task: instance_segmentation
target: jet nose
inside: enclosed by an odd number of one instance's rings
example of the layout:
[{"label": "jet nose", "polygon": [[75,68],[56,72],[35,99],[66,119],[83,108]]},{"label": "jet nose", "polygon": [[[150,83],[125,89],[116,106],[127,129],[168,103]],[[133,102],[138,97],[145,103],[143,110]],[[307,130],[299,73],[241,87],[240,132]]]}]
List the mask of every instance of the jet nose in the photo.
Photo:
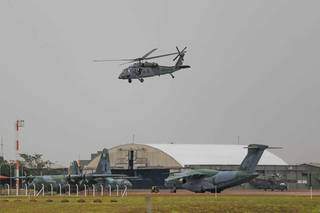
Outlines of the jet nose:
[{"label": "jet nose", "polygon": [[129,188],[132,188],[132,183],[131,182],[127,180],[123,180],[121,185],[126,186]]}]

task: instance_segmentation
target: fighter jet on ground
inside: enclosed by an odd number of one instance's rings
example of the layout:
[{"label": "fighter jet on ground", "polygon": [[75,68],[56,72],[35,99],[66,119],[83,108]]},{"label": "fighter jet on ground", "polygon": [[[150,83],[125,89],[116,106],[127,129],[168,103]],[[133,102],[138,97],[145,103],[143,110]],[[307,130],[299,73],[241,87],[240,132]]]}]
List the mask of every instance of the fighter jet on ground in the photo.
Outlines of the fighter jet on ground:
[{"label": "fighter jet on ground", "polygon": [[256,166],[262,155],[264,151],[269,146],[265,145],[255,144],[250,144],[247,148],[248,148],[248,152],[241,164],[239,170],[233,171],[220,171],[209,169],[195,169],[178,173],[174,173],[168,177],[165,181],[166,186],[172,188],[171,192],[175,192],[177,187],[180,187],[194,192],[201,193],[208,191],[212,193],[216,192],[219,193],[225,189],[231,187],[245,183],[253,179],[259,175],[256,171]]},{"label": "fighter jet on ground", "polygon": [[60,191],[59,183],[63,191],[65,190],[68,184],[70,184],[71,189],[75,189],[77,183],[79,190],[83,189],[84,185],[91,186],[94,184],[102,184],[106,188],[109,184],[113,190],[115,189],[117,184],[120,188],[125,186],[130,187],[132,186],[131,182],[126,179],[124,175],[112,175],[110,168],[108,149],[104,149],[101,154],[97,168],[95,173],[85,174],[81,174],[77,162],[75,161],[72,162],[70,168],[70,173],[67,175],[55,175],[33,176],[28,176],[20,177],[20,179],[24,179],[30,187],[34,185],[36,189],[40,189],[43,183],[46,190],[50,190],[52,185],[54,191]]},{"label": "fighter jet on ground", "polygon": [[[144,80],[144,78],[163,75],[170,74],[173,79],[174,77],[173,73],[181,69],[191,68],[189,65],[183,65],[184,57],[186,50],[186,46],[181,52],[176,46],[177,52],[161,55],[151,57],[147,57],[151,54],[158,49],[154,49],[150,51],[143,56],[138,58],[128,59],[108,60],[102,59],[104,60],[94,60],[94,62],[117,61],[125,61],[124,65],[128,63],[134,63],[123,70],[119,76],[119,79],[127,79],[130,84],[133,79],[138,79],[142,83]],[[146,60],[158,58],[163,57],[170,56],[172,55],[176,55],[173,61],[178,59],[174,66],[160,66],[159,64],[152,62],[147,62]]]},{"label": "fighter jet on ground", "polygon": [[102,153],[101,153],[98,165],[95,173],[93,174],[83,175],[85,182],[90,185],[94,184],[98,186],[103,185],[106,187],[110,185],[112,189],[115,189],[117,185],[122,188],[126,186],[128,187],[132,187],[132,183],[123,175],[113,175],[111,172],[109,156],[109,153],[107,149],[103,149]]}]

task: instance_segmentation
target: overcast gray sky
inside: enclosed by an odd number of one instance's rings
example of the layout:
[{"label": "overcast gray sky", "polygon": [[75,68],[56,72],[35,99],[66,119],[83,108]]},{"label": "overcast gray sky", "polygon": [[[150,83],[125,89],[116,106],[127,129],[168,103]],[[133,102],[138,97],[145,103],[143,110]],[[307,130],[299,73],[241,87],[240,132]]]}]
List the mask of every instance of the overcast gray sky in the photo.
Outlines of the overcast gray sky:
[{"label": "overcast gray sky", "polygon": [[[286,0],[218,1],[150,1],[92,1],[66,0],[44,1],[25,1],[9,0],[0,2],[0,134],[4,137],[6,158],[14,158],[14,123],[16,119],[25,119],[22,147],[22,152],[42,152],[48,159],[65,163],[79,157],[89,159],[89,154],[103,148],[130,142],[134,132],[137,143],[205,143],[228,144],[236,143],[239,134],[241,144],[260,143],[285,147],[276,153],[289,163],[319,162],[320,91],[320,41],[320,2],[315,0],[299,1]],[[193,68],[177,72],[175,80],[168,76],[149,78],[142,84],[136,80],[131,84],[117,78],[122,68],[116,63],[92,63],[93,59],[108,58],[137,57],[154,48],[159,48],[158,54],[174,51],[176,46],[189,48],[184,62]],[[173,64],[171,57],[158,60],[161,64]]]}]

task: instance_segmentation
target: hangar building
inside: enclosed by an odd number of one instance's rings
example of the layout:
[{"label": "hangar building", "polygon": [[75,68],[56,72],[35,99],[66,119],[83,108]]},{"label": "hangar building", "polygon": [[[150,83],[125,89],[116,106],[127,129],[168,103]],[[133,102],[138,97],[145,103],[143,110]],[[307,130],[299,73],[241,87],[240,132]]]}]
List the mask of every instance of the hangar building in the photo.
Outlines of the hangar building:
[{"label": "hangar building", "polygon": [[[239,165],[247,153],[247,149],[244,149],[245,145],[228,145],[206,144],[125,144],[109,149],[111,169],[131,169],[129,168],[137,169],[179,169],[185,167],[189,167],[211,165]],[[286,162],[277,156],[266,150],[263,155],[258,165],[288,165]],[[92,159],[96,158],[87,167],[94,169],[98,160],[97,156],[101,153],[92,154]],[[132,161],[132,165],[130,165],[130,157]]]},{"label": "hangar building", "polygon": [[[132,143],[113,147],[109,149],[111,169],[114,174],[125,174],[133,176],[140,176],[144,179],[139,183],[133,184],[139,187],[144,188],[153,185],[164,186],[164,179],[168,176],[170,172],[186,168],[209,168],[223,170],[238,169],[239,165],[247,154],[247,149],[243,148],[247,145],[234,145],[204,144],[136,144]],[[279,175],[289,183],[289,188],[306,188],[312,185],[316,188],[320,188],[320,164],[311,164],[289,165],[282,159],[266,149],[259,163],[257,169],[258,172],[265,176],[271,176],[275,174]],[[91,161],[83,168],[87,172],[94,172],[98,162],[100,151],[96,153],[91,154]]]}]

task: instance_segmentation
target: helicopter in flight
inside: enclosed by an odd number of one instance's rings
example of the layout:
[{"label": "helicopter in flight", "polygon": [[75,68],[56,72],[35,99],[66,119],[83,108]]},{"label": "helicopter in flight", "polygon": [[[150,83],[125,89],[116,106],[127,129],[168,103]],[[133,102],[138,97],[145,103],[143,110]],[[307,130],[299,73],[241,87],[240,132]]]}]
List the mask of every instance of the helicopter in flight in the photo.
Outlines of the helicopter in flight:
[{"label": "helicopter in flight", "polygon": [[[141,57],[137,58],[130,59],[106,60],[94,60],[94,62],[117,61],[121,61],[126,62],[120,65],[128,64],[132,64],[130,66],[124,69],[121,73],[118,78],[121,79],[128,80],[129,83],[131,83],[133,79],[138,79],[141,83],[144,82],[144,78],[169,74],[173,79],[174,77],[173,73],[181,69],[191,68],[187,65],[183,65],[184,57],[186,51],[186,47],[180,51],[176,46],[177,52],[155,56],[149,57],[153,52],[157,50],[157,48],[153,49]],[[163,57],[170,56],[172,55],[176,55],[173,61],[177,60],[174,66],[162,66],[154,62],[149,62],[145,60],[148,60]]]}]

